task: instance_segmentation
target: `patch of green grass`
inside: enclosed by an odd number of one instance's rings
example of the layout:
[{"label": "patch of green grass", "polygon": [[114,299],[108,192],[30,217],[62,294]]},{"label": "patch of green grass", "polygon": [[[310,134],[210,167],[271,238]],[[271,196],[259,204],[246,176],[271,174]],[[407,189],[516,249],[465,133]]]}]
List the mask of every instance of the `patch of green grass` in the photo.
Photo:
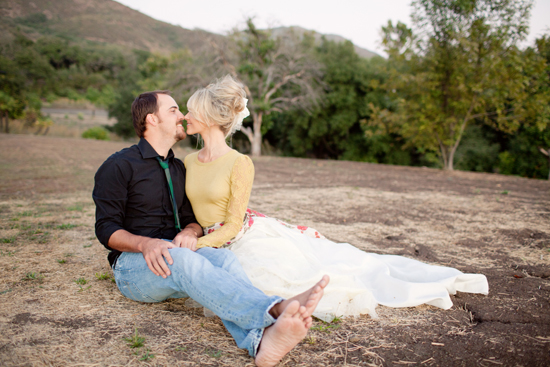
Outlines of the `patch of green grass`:
[{"label": "patch of green grass", "polygon": [[71,257],[75,255],[72,253],[65,253],[64,256],[67,257]]},{"label": "patch of green grass", "polygon": [[88,283],[88,281],[83,277],[81,277],[73,281],[77,284],[82,285],[84,285]]},{"label": "patch of green grass", "polygon": [[91,288],[91,285],[87,286],[89,287],[83,288],[80,284],[79,287],[80,289],[77,291],[80,292],[87,290]]},{"label": "patch of green grass", "polygon": [[334,324],[339,324],[341,322],[342,318],[342,316],[338,317],[337,316],[330,322]]},{"label": "patch of green grass", "polygon": [[92,244],[87,244],[89,245],[83,245],[83,248],[88,248],[92,246]]},{"label": "patch of green grass", "polygon": [[218,350],[211,349],[207,348],[206,350],[205,348],[205,353],[211,357],[216,358],[220,358],[222,355],[222,351]]},{"label": "patch of green grass", "polygon": [[[32,235],[41,234],[43,233],[42,229],[38,228],[35,228],[26,232],[27,235],[31,235],[32,237]],[[30,226],[28,227],[32,228],[32,226]]]},{"label": "patch of green grass", "polygon": [[14,243],[16,238],[15,236],[11,236],[13,237],[4,238],[0,238],[0,243]]},{"label": "patch of green grass", "polygon": [[70,211],[83,211],[84,208],[82,204],[80,203],[78,203],[68,207],[67,210]]},{"label": "patch of green grass", "polygon": [[21,219],[18,217],[14,217],[9,220],[11,221],[18,221]]},{"label": "patch of green grass", "polygon": [[305,338],[305,342],[311,345],[317,344],[316,343],[317,341],[315,337],[313,336],[309,336]]},{"label": "patch of green grass", "polygon": [[187,350],[187,347],[185,346],[179,346],[174,349],[177,351],[183,351]]},{"label": "patch of green grass", "polygon": [[0,249],[0,256],[11,256],[9,257],[13,256],[16,252],[17,251],[11,251],[7,250],[5,251]]},{"label": "patch of green grass", "polygon": [[143,354],[139,360],[142,361],[146,361],[155,357],[155,355],[151,353],[151,351],[147,348],[146,352]]},{"label": "patch of green grass", "polygon": [[33,212],[31,211],[26,211],[19,213],[18,216],[21,217],[29,217],[33,215]]},{"label": "patch of green grass", "polygon": [[78,226],[79,225],[71,224],[62,224],[55,227],[58,229],[65,230],[74,228]]},{"label": "patch of green grass", "polygon": [[34,272],[27,272],[23,278],[21,279],[24,281],[32,281],[37,280],[40,282],[43,280],[44,276],[42,274]]},{"label": "patch of green grass", "polygon": [[322,331],[320,332],[332,333],[330,332],[337,329],[340,327],[341,317],[336,317],[330,322],[331,323],[320,320],[318,320],[322,323],[311,328],[313,330]]},{"label": "patch of green grass", "polygon": [[508,195],[509,193],[509,191],[507,190],[505,190],[501,192],[501,195]]},{"label": "patch of green grass", "polygon": [[134,334],[131,337],[127,338],[123,338],[123,340],[127,342],[129,347],[132,348],[139,348],[143,347],[146,340],[144,337],[140,336],[137,328],[136,326]]},{"label": "patch of green grass", "polygon": [[67,261],[64,259],[57,259],[56,261],[60,264],[65,264]]},{"label": "patch of green grass", "polygon": [[39,238],[38,242],[41,244],[48,243],[50,240],[50,233],[48,232],[44,232],[40,238]]},{"label": "patch of green grass", "polygon": [[112,277],[111,276],[108,272],[106,272],[102,274],[100,273],[96,273],[95,275],[98,280],[108,280]]}]

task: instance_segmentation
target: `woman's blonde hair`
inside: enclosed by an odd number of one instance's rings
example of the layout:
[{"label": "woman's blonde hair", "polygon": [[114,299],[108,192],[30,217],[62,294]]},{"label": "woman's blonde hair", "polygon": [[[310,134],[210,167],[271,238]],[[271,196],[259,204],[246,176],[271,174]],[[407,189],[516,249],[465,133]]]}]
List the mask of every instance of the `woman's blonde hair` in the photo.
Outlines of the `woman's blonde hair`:
[{"label": "woman's blonde hair", "polygon": [[197,120],[209,127],[213,123],[219,126],[226,138],[234,132],[237,126],[243,119],[239,115],[246,107],[246,94],[243,84],[233,79],[229,74],[216,80],[205,88],[198,89],[190,98],[187,103],[188,110],[192,113]]}]

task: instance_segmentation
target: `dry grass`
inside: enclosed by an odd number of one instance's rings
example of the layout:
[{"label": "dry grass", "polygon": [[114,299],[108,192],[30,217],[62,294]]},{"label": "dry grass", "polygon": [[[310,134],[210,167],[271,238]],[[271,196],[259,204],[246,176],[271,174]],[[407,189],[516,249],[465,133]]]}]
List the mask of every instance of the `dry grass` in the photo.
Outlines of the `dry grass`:
[{"label": "dry grass", "polygon": [[[128,300],[118,292],[106,259],[107,252],[94,236],[94,207],[91,196],[94,172],[104,159],[127,144],[123,142],[102,142],[71,139],[0,135],[2,173],[0,180],[0,366],[155,366],[176,365],[253,366],[252,358],[237,347],[217,317],[205,317],[201,308],[195,308],[184,300],[171,300],[157,304],[142,304]],[[254,187],[250,207],[290,222],[313,226],[331,238],[349,242],[370,251],[415,257],[415,251],[428,261],[493,273],[494,280],[509,259],[520,259],[531,266],[548,267],[550,254],[544,238],[532,241],[530,246],[521,245],[502,232],[527,228],[538,233],[548,232],[548,215],[538,215],[539,203],[530,202],[519,196],[484,193],[463,196],[444,192],[385,191],[379,188],[341,185],[330,187],[302,187],[291,183],[274,187],[261,184],[266,160],[259,159],[256,163],[260,183]],[[516,294],[513,299],[502,294],[503,288],[489,297],[464,295],[451,310],[443,311],[430,306],[401,309],[378,308],[378,320],[365,316],[328,323],[316,322],[306,338],[281,362],[280,366],[310,366],[449,365],[502,363],[506,365],[518,365],[518,344],[529,355],[543,355],[548,348],[547,305],[529,310],[533,315],[524,325],[543,323],[541,327],[518,332],[522,337],[512,342],[509,334],[496,328],[486,332],[475,325],[487,300],[511,306],[540,302],[540,297],[526,287],[524,299]],[[549,279],[533,277],[526,272],[526,281],[533,281],[548,294]],[[127,340],[135,336],[136,330],[144,345],[133,349]],[[182,157],[190,150],[176,149],[177,156]],[[492,306],[498,320],[500,309]],[[507,354],[513,345],[515,352]]]}]

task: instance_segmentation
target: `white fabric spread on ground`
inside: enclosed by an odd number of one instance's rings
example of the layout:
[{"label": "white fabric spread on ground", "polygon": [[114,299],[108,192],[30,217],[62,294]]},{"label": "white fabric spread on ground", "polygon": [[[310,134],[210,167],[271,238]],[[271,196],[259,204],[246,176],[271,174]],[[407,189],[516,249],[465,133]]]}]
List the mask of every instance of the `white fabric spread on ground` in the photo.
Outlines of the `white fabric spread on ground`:
[{"label": "white fabric spread on ground", "polygon": [[336,316],[355,316],[366,313],[376,318],[375,307],[379,304],[391,307],[408,307],[427,304],[446,309],[453,305],[449,295],[457,291],[475,293],[488,294],[488,285],[486,277],[480,274],[465,274],[453,268],[431,265],[401,256],[367,253],[347,243],[336,243],[326,239],[308,237],[298,231],[286,227],[275,219],[255,217],[254,223],[242,238],[229,247],[236,255],[253,284],[267,294],[289,298],[306,290],[319,281],[324,274],[328,274],[331,279],[324,296],[313,315],[325,321],[330,321]]}]

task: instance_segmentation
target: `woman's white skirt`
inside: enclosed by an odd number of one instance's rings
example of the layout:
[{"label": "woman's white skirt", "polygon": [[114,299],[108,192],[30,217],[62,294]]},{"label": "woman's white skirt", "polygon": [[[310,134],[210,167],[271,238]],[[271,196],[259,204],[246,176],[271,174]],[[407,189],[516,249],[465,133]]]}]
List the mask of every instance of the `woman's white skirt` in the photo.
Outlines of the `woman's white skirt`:
[{"label": "woman's white skirt", "polygon": [[306,290],[319,281],[324,274],[330,275],[330,282],[325,290],[324,295],[313,315],[325,321],[330,321],[335,317],[368,314],[376,318],[375,307],[379,304],[390,307],[409,307],[426,304],[446,309],[450,308],[453,304],[449,296],[457,291],[475,293],[488,294],[488,285],[486,277],[480,274],[465,274],[453,268],[426,264],[402,256],[367,253],[347,243],[336,243],[324,238],[316,238],[305,235],[299,229],[287,227],[276,219],[265,217],[254,217],[253,223],[240,238],[229,246],[238,258],[253,285],[270,295],[276,295],[289,298]]}]

